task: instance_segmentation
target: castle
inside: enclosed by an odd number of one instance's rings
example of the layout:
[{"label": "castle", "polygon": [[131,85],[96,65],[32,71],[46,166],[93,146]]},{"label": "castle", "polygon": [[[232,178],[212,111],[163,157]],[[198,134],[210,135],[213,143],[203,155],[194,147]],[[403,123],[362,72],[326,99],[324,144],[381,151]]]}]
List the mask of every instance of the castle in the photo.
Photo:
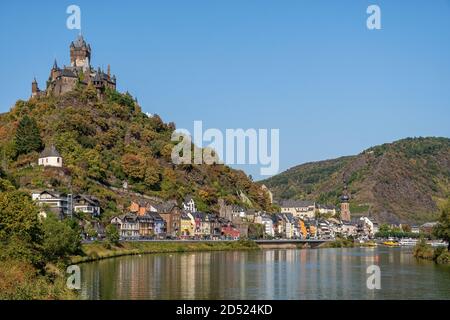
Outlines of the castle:
[{"label": "castle", "polygon": [[70,47],[70,66],[58,67],[56,59],[51,70],[45,91],[41,91],[35,78],[32,84],[32,97],[37,97],[47,95],[61,95],[74,89],[78,84],[83,86],[92,85],[97,89],[98,94],[102,94],[106,88],[116,89],[116,76],[111,76],[109,64],[106,73],[98,67],[97,71],[90,66],[91,52],[91,47],[86,42],[81,34],[80,34],[75,41],[71,42]]}]

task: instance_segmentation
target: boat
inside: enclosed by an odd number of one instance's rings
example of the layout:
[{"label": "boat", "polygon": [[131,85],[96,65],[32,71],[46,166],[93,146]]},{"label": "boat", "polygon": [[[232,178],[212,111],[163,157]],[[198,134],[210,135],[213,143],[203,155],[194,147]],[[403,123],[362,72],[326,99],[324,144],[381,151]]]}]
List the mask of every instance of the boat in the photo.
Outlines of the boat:
[{"label": "boat", "polygon": [[448,243],[445,242],[441,240],[437,240],[433,241],[430,241],[426,243],[430,245],[433,247],[448,247]]},{"label": "boat", "polygon": [[400,240],[399,245],[402,246],[415,246],[418,242],[418,240],[416,239],[408,238],[404,238]]},{"label": "boat", "polygon": [[387,241],[383,242],[383,245],[390,246],[399,246],[399,243],[398,242],[390,241]]}]

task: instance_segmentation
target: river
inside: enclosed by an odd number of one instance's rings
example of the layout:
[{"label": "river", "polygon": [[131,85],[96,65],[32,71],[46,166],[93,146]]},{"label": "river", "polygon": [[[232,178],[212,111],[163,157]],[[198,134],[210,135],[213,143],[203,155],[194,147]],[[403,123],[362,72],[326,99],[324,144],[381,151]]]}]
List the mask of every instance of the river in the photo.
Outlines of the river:
[{"label": "river", "polygon": [[[411,254],[412,248],[398,248],[379,247],[375,248],[289,249],[250,251],[177,253],[169,254],[153,254],[119,257],[81,264],[81,294],[83,299],[450,299],[450,267],[435,264],[428,261],[418,261]],[[377,265],[380,269],[381,289],[368,289],[366,283],[369,276],[366,269],[371,265]]]}]

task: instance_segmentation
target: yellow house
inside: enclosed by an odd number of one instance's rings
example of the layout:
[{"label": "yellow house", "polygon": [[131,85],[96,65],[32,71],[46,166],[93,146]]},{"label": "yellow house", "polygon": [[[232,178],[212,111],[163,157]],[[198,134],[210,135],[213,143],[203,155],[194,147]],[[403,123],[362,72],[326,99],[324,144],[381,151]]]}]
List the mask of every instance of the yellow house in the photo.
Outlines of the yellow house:
[{"label": "yellow house", "polygon": [[194,235],[195,223],[193,216],[189,213],[184,213],[181,215],[180,224],[180,235],[183,237],[191,237]]}]

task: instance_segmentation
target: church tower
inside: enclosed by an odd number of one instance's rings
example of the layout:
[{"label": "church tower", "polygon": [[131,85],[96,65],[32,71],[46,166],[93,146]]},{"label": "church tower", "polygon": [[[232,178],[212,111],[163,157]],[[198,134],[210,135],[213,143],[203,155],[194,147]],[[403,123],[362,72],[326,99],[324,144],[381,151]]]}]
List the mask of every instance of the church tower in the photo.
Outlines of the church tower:
[{"label": "church tower", "polygon": [[70,48],[70,58],[72,67],[81,67],[85,70],[90,69],[90,65],[91,51],[90,45],[86,43],[81,33],[75,41],[71,43]]},{"label": "church tower", "polygon": [[341,220],[349,222],[351,221],[350,209],[349,202],[350,199],[348,193],[347,184],[345,180],[344,183],[344,188],[343,193],[341,197]]}]

